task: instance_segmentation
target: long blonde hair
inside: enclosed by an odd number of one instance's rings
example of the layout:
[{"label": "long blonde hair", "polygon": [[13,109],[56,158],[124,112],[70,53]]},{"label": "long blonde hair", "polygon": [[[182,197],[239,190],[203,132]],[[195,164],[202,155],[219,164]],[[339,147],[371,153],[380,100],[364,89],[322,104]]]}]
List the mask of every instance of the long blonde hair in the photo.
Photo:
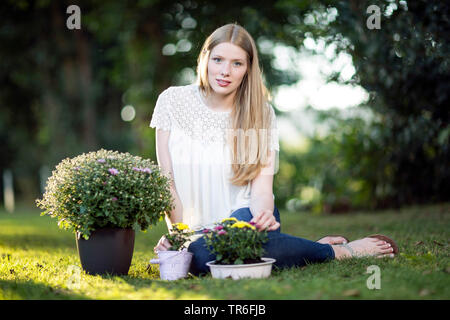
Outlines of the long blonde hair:
[{"label": "long blonde hair", "polygon": [[212,49],[220,43],[228,42],[240,47],[247,53],[247,71],[236,93],[234,100],[234,107],[231,112],[231,132],[226,139],[232,153],[232,165],[233,177],[229,180],[233,185],[243,186],[258,176],[262,169],[266,167],[269,154],[270,136],[271,113],[269,106],[270,95],[263,82],[256,45],[250,34],[242,27],[235,23],[225,25],[215,30],[205,41],[197,60],[197,84],[208,96],[212,90],[209,84],[207,66]]}]

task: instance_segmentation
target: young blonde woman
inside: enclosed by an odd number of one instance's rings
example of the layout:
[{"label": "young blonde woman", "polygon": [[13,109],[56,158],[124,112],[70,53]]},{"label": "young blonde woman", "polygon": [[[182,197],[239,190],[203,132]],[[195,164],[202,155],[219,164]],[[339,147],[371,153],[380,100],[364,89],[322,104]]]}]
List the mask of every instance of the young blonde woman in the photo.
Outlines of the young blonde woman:
[{"label": "young blonde woman", "polygon": [[[399,251],[393,240],[381,235],[374,235],[351,242],[341,236],[328,236],[316,241],[296,237],[280,232],[280,215],[274,203],[273,178],[276,171],[279,148],[275,114],[269,103],[269,94],[263,83],[255,42],[249,33],[242,27],[236,24],[227,24],[215,30],[206,40],[198,57],[197,82],[191,85],[171,87],[162,92],[158,98],[150,124],[156,131],[157,162],[163,171],[174,179],[171,188],[175,207],[166,218],[169,230],[173,223],[182,222],[187,224],[198,233],[187,249],[194,254],[191,271],[195,275],[208,272],[207,262],[215,259],[204,245],[201,230],[212,227],[214,223],[231,216],[241,220],[254,222],[258,230],[268,229],[269,239],[265,246],[266,256],[276,259],[275,267],[289,267],[365,255],[384,257],[392,257]],[[163,236],[155,247],[155,251],[167,250],[171,245]]]}]

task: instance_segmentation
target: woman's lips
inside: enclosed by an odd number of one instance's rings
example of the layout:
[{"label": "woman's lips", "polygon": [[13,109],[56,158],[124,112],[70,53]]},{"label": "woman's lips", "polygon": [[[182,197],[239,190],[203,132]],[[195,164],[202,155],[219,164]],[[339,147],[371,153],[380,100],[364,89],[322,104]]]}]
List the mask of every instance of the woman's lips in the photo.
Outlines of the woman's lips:
[{"label": "woman's lips", "polygon": [[228,86],[230,83],[231,82],[223,80],[217,79],[216,80],[219,86],[224,87]]}]

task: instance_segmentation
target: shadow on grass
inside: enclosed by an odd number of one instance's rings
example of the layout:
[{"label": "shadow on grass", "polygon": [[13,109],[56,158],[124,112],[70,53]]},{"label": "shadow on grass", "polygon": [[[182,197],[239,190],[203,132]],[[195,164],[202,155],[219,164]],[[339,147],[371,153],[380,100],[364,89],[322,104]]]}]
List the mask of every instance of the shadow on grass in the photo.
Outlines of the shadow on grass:
[{"label": "shadow on grass", "polygon": [[[90,275],[95,276],[107,281],[111,281],[115,283],[125,283],[133,288],[132,291],[139,294],[139,299],[159,300],[174,299],[220,299],[221,296],[209,291],[207,282],[203,280],[212,280],[210,273],[198,277],[190,274],[185,278],[174,281],[169,281],[160,279],[159,271],[159,267],[142,264],[141,265],[132,267],[127,275],[102,274]],[[149,290],[151,293],[149,296]]]},{"label": "shadow on grass", "polygon": [[0,280],[0,298],[8,300],[76,300],[80,300],[89,299],[88,297],[68,291],[68,290],[59,288],[55,288],[40,283],[36,283],[32,281]]},{"label": "shadow on grass", "polygon": [[71,237],[65,237],[49,235],[39,234],[12,234],[10,235],[0,234],[0,243],[4,246],[16,249],[41,249],[45,248],[54,249],[72,249],[76,250],[76,246],[75,235],[72,240]]}]

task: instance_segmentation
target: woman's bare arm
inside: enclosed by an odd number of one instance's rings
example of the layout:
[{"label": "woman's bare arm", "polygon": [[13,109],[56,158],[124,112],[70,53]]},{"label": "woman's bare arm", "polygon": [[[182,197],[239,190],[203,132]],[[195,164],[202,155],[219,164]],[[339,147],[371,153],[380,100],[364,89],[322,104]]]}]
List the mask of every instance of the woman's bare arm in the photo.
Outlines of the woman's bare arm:
[{"label": "woman's bare arm", "polygon": [[269,158],[269,163],[266,168],[263,168],[258,176],[252,180],[251,187],[251,199],[250,210],[253,216],[252,222],[255,222],[257,230],[263,230],[267,228],[270,231],[276,230],[280,225],[276,220],[273,214],[274,209],[273,186],[273,176],[275,172],[276,152],[271,150]]},{"label": "woman's bare arm", "polygon": [[171,229],[171,225],[174,223],[182,222],[183,210],[182,204],[176,189],[173,179],[174,178],[171,157],[169,152],[168,143],[170,131],[160,129],[156,129],[156,146],[157,160],[162,172],[169,175],[172,179],[170,188],[174,201],[175,208],[171,211],[170,216],[166,216],[166,222],[170,231]]}]

